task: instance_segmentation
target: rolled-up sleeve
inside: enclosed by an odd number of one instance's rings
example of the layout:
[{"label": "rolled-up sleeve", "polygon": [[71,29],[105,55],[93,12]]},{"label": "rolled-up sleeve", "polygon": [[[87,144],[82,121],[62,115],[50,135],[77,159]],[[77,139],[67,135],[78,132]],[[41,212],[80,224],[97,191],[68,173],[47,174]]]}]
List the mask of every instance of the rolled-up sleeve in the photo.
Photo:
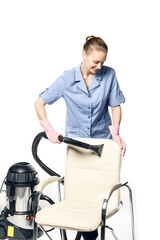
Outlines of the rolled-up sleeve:
[{"label": "rolled-up sleeve", "polygon": [[39,98],[40,97],[48,104],[52,104],[57,101],[57,100],[63,96],[63,94],[65,87],[65,82],[63,74],[60,77],[55,80],[49,88],[47,88],[39,94]]},{"label": "rolled-up sleeve", "polygon": [[125,102],[125,98],[121,90],[120,89],[120,88],[116,75],[115,71],[113,69],[112,82],[110,92],[108,100],[108,106],[113,107],[120,105],[120,104]]}]

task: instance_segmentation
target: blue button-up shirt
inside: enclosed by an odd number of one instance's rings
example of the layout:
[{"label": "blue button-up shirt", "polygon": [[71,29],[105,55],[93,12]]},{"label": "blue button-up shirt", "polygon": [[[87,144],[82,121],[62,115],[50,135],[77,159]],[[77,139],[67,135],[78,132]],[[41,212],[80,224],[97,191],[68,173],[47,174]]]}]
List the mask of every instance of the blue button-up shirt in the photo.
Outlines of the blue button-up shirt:
[{"label": "blue button-up shirt", "polygon": [[63,97],[65,101],[67,109],[66,117],[66,121],[65,136],[71,138],[75,137],[98,138],[110,138],[111,140],[111,135],[108,126],[111,125],[111,119],[110,115],[108,111],[108,106],[113,107],[119,105],[123,102],[125,102],[125,98],[119,86],[114,69],[106,66],[102,66],[102,68],[98,70],[94,76],[88,89],[87,88],[80,69],[81,65],[80,65],[68,71],[65,71],[59,78],[54,81],[52,85],[40,94],[40,97],[48,104],[52,104],[60,98]]}]

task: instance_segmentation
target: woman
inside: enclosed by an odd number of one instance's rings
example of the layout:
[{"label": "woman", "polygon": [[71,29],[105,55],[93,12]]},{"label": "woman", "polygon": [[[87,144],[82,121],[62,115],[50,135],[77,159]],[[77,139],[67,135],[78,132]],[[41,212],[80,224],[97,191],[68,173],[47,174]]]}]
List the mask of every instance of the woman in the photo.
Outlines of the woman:
[{"label": "woman", "polygon": [[[101,38],[93,36],[88,36],[83,47],[83,54],[82,52],[83,61],[79,66],[75,67],[68,71],[65,71],[51,86],[41,93],[35,104],[35,108],[41,124],[45,131],[50,141],[54,143],[60,143],[57,136],[62,135],[53,128],[48,119],[46,114],[45,107],[46,104],[52,104],[61,97],[63,97],[65,101],[67,109],[66,120],[65,136],[71,138],[75,137],[94,138],[105,138],[112,139],[117,142],[122,151],[123,155],[125,154],[125,143],[119,134],[119,127],[121,119],[121,109],[120,104],[125,102],[125,98],[120,89],[114,69],[103,65],[106,59],[108,51],[108,48],[105,42]],[[98,235],[97,230],[95,231],[82,233],[84,240],[95,240]],[[110,115],[108,111],[108,106],[112,108],[112,124]]]}]

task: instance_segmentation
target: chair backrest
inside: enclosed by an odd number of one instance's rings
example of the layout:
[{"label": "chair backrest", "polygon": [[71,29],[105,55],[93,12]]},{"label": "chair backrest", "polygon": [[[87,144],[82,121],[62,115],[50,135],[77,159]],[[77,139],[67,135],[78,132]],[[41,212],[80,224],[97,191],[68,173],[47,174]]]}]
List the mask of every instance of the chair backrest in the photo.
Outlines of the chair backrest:
[{"label": "chair backrest", "polygon": [[[82,138],[76,138],[74,139],[93,145],[105,144],[104,145],[101,157],[97,156],[93,151],[73,146],[68,145],[67,150],[67,159],[65,173],[65,178],[64,199],[69,200],[91,202],[98,203],[102,203],[104,194],[111,185],[116,184],[120,182],[121,155],[121,151],[117,143],[112,140],[106,139]],[[119,199],[119,191],[117,191],[116,199]]]}]

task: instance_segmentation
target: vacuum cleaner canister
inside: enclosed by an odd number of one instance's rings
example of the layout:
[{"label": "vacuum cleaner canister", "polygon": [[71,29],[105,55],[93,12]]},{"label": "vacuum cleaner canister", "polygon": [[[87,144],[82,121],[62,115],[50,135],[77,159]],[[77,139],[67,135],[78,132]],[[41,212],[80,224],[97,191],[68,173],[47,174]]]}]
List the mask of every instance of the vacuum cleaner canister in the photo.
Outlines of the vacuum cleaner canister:
[{"label": "vacuum cleaner canister", "polygon": [[33,223],[32,218],[33,220],[32,198],[33,192],[34,194],[35,187],[39,182],[38,176],[37,172],[34,167],[30,164],[26,162],[20,162],[11,166],[8,171],[5,181],[6,189],[6,196],[4,197],[4,191],[0,196],[6,199],[2,202],[6,201],[6,205],[2,210],[0,217],[0,239],[6,239],[6,238],[26,240],[27,239],[29,240],[33,238]]}]

